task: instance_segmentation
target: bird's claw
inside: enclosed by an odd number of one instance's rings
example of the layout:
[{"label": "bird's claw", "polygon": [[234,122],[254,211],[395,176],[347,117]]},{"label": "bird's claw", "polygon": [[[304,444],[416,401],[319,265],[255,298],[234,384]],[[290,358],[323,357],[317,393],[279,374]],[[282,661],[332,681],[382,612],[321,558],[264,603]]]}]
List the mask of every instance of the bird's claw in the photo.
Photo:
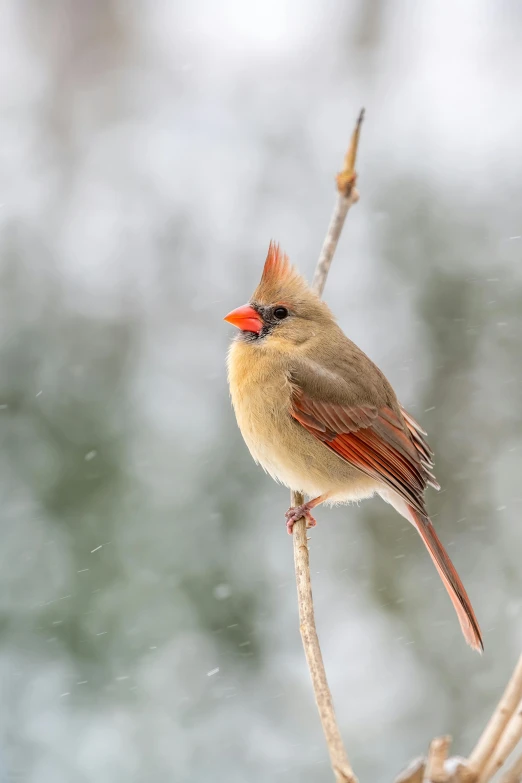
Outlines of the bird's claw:
[{"label": "bird's claw", "polygon": [[312,516],[309,505],[306,503],[303,505],[289,508],[285,514],[287,531],[289,535],[293,535],[293,526],[300,518],[304,517],[306,521],[306,529],[315,527],[317,523],[314,517]]}]

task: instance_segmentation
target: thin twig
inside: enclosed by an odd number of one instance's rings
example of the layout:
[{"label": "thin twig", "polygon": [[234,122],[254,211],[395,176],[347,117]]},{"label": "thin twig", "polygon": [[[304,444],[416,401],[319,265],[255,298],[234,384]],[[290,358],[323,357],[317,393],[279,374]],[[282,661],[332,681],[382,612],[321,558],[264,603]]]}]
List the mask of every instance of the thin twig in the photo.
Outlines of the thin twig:
[{"label": "thin twig", "polygon": [[522,752],[508,770],[504,774],[501,779],[500,783],[521,783],[522,779]]},{"label": "thin twig", "polygon": [[505,762],[522,737],[522,698],[518,705],[498,743],[496,748],[479,779],[480,783],[486,783],[492,778]]},{"label": "thin twig", "polygon": [[447,783],[449,776],[447,769],[446,771],[445,763],[448,756],[449,749],[451,742],[451,736],[445,736],[433,739],[430,745],[424,776],[424,783]]},{"label": "thin twig", "polygon": [[[340,733],[327,680],[315,623],[305,518],[301,518],[293,526],[293,541],[301,636],[310,673],[316,701],[332,764],[337,783],[357,783],[357,779],[351,767]],[[321,296],[341,231],[347,214],[350,208],[359,198],[354,184],[356,180],[355,165],[360,129],[364,114],[361,110],[345,159],[343,170],[337,177],[338,197],[316,269],[312,286],[317,293]],[[303,494],[296,492],[291,492],[291,503],[293,507],[302,505],[304,501]]]},{"label": "thin twig", "polygon": [[482,780],[482,774],[519,702],[522,697],[522,655],[521,655],[510,680],[494,712],[469,758],[470,764],[476,775]]}]

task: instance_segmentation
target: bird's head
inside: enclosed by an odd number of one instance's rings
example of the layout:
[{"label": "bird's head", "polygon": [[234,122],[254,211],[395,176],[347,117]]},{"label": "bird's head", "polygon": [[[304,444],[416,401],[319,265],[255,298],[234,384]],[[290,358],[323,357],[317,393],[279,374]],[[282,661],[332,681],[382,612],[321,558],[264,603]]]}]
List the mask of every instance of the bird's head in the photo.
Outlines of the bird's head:
[{"label": "bird's head", "polygon": [[333,322],[333,317],[327,306],[312,290],[305,280],[290,263],[288,258],[275,243],[271,242],[260,282],[248,303],[230,312],[224,319],[241,330],[240,339],[259,345],[277,342],[282,348],[285,343],[293,345],[304,343],[314,335],[320,327]]}]

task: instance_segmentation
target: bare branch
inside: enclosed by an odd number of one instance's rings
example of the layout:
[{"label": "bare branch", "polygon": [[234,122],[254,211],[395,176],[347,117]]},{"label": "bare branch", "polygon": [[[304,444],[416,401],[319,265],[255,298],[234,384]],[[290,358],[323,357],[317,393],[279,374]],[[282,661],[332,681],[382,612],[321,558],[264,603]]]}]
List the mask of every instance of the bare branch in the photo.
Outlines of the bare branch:
[{"label": "bare branch", "polygon": [[470,764],[476,775],[482,780],[482,774],[518,704],[522,696],[522,655],[521,655],[510,680],[493,714],[470,756]]},{"label": "bare branch", "polygon": [[424,776],[424,783],[448,783],[449,775],[445,765],[448,755],[451,739],[450,735],[433,739],[430,745]]},{"label": "bare branch", "polygon": [[[301,518],[293,526],[293,541],[301,636],[310,673],[317,705],[330,756],[332,766],[337,783],[357,783],[357,779],[351,767],[340,733],[327,680],[315,623],[305,518]],[[338,197],[316,269],[313,282],[313,289],[321,296],[344,222],[349,209],[359,198],[354,186],[356,181],[355,164],[360,131],[364,111],[361,111],[344,162],[343,170],[337,177]],[[291,503],[293,507],[302,505],[305,499],[301,493],[291,492]]]}]

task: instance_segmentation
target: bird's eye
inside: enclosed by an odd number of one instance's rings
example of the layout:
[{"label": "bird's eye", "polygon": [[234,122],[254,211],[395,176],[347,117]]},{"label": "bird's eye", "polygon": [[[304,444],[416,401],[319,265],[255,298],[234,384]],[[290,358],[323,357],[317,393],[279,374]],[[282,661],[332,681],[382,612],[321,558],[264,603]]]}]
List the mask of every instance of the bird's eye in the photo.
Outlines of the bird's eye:
[{"label": "bird's eye", "polygon": [[288,315],[288,311],[285,307],[279,306],[274,309],[274,317],[279,320],[281,320],[285,319]]}]

